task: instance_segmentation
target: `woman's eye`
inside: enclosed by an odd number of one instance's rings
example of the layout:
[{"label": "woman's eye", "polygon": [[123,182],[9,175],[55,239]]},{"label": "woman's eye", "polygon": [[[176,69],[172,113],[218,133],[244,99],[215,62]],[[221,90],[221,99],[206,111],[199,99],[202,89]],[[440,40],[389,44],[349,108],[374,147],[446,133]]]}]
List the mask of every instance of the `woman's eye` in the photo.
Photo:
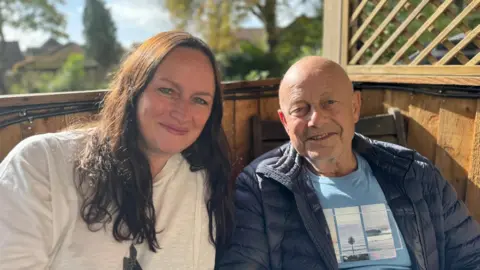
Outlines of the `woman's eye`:
[{"label": "woman's eye", "polygon": [[195,103],[202,105],[208,105],[208,102],[201,98],[197,97],[196,97],[193,99]]},{"label": "woman's eye", "polygon": [[169,95],[172,94],[173,90],[174,89],[168,88],[159,88],[158,90],[163,94]]}]

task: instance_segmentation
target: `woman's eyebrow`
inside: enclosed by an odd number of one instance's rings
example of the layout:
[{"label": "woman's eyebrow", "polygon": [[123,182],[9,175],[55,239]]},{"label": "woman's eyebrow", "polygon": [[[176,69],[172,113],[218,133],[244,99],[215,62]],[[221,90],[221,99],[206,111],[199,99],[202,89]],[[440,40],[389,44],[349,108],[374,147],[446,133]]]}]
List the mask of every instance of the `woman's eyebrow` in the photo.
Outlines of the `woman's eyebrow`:
[{"label": "woman's eyebrow", "polygon": [[165,81],[171,84],[176,88],[181,91],[184,89],[179,85],[179,84],[174,81],[170,79],[161,77],[161,78],[158,79],[161,81]]}]

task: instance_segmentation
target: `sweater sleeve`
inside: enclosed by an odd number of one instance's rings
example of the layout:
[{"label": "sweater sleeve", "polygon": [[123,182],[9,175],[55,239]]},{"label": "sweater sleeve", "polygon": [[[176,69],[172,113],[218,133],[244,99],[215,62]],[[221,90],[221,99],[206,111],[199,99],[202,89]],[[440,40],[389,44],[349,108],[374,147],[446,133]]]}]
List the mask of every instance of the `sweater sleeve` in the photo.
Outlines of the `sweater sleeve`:
[{"label": "sweater sleeve", "polygon": [[236,183],[235,203],[236,227],[232,239],[231,245],[224,253],[217,268],[215,269],[226,270],[247,269],[252,270],[269,269],[269,250],[262,205],[259,185],[251,168],[247,167],[238,177]]},{"label": "sweater sleeve", "polygon": [[464,203],[457,199],[456,193],[451,185],[443,178],[437,169],[434,173],[442,199],[444,227],[446,264],[445,269],[458,269],[467,270],[480,269],[480,228],[478,223],[470,215]]},{"label": "sweater sleeve", "polygon": [[48,150],[44,141],[41,137],[34,136],[34,138],[28,138],[18,144],[14,148],[0,164],[0,269],[47,269],[52,248],[52,213],[49,175],[46,154]]}]

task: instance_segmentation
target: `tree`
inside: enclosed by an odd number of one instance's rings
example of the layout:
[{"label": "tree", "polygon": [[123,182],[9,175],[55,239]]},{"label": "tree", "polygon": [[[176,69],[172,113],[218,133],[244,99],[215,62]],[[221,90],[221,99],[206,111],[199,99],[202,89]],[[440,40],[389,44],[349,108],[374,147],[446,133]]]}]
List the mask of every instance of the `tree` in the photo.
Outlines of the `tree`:
[{"label": "tree", "polygon": [[36,31],[38,30],[46,32],[50,34],[54,37],[67,37],[64,31],[66,23],[64,15],[57,10],[56,5],[64,3],[64,0],[1,0],[0,3],[0,94],[6,94],[7,90],[5,86],[5,79],[6,67],[3,66],[5,57],[6,42],[4,32],[7,26],[25,31]]},{"label": "tree", "polygon": [[69,55],[66,62],[62,66],[48,86],[48,92],[71,91],[82,90],[86,90],[85,72],[84,63],[85,59],[83,54],[74,54]]},{"label": "tree", "polygon": [[112,19],[110,11],[106,8],[103,0],[86,0],[83,15],[84,33],[86,45],[86,52],[87,56],[95,59],[104,70],[109,68],[118,62],[120,54],[120,49],[121,47],[117,41],[116,36],[116,27]]},{"label": "tree", "polygon": [[355,240],[351,235],[348,239],[348,243],[352,246],[352,252],[354,255],[354,250],[353,245],[355,244]]},{"label": "tree", "polygon": [[[232,31],[237,28],[240,22],[248,15],[252,15],[258,18],[263,24],[265,30],[269,53],[273,53],[278,43],[278,32],[277,15],[279,8],[292,9],[288,0],[247,0],[229,1],[207,0],[165,0],[165,5],[176,22],[178,28],[184,29],[193,24],[203,30],[206,40],[210,40],[210,36],[215,36],[220,39],[230,39],[234,36]],[[220,22],[230,26],[223,26],[231,30],[227,36],[227,32],[221,35],[216,30],[216,28],[205,27],[204,21],[215,20],[220,17],[225,18]],[[309,1],[320,5],[321,0],[303,0],[300,2],[305,3]],[[217,9],[218,12],[211,12],[212,8]],[[229,8],[219,8],[228,5]]]},{"label": "tree", "polygon": [[247,13],[242,12],[238,12],[240,6],[238,5],[240,1],[196,0],[165,0],[165,6],[170,12],[176,26],[179,29],[185,30],[192,27],[195,32],[199,32],[214,52],[224,52],[232,48],[235,42],[234,33],[238,25]]}]

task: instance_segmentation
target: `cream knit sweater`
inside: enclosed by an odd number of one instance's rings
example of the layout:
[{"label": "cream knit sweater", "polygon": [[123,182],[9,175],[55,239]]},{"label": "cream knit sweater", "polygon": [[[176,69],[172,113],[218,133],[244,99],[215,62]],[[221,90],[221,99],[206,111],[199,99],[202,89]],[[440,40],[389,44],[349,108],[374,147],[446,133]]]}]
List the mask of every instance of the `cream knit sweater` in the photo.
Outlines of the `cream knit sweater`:
[{"label": "cream knit sweater", "polygon": [[[73,154],[82,143],[83,133],[71,131],[33,136],[19,143],[9,154],[0,165],[0,269],[96,269],[123,269],[123,258],[129,255],[130,242],[118,243],[113,239],[110,224],[105,231],[91,232],[79,216],[80,203],[74,184]],[[163,170],[155,177],[153,194],[157,220],[157,231],[162,231],[157,235],[161,249],[155,253],[149,251],[146,244],[136,245],[138,261],[143,269],[163,269],[196,270],[213,269],[215,253],[213,245],[208,240],[208,218],[205,206],[205,172],[191,172],[186,160],[179,154],[169,159]]]}]

